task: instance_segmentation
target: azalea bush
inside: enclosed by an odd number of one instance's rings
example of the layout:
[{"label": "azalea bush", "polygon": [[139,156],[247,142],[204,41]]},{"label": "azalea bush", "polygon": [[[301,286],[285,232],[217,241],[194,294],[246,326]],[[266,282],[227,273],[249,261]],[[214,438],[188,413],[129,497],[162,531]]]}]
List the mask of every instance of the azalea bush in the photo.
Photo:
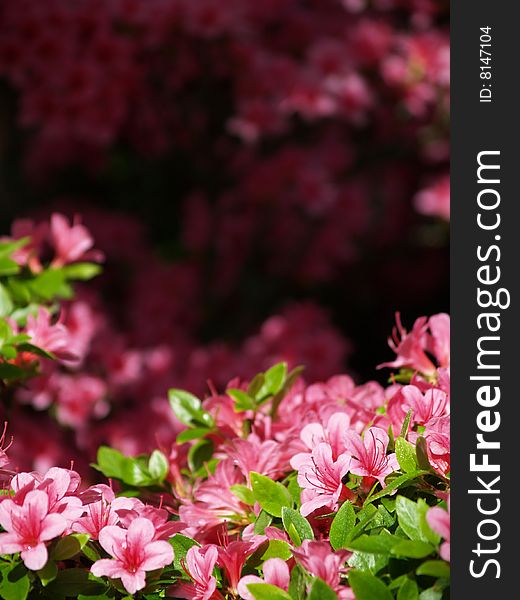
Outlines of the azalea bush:
[{"label": "azalea bush", "polygon": [[[347,375],[335,376],[322,383],[306,383],[302,368],[289,370],[286,363],[278,363],[249,380],[233,379],[220,391],[212,385],[203,398],[176,387],[169,390],[171,412],[182,425],[172,445],[132,457],[105,445],[99,448],[94,468],[108,480],[88,486],[74,468],[53,467],[43,472],[9,471],[9,443],[4,430],[0,460],[5,484],[0,506],[1,597],[6,600],[32,598],[232,598],[257,599],[270,598],[443,599],[449,595],[449,482],[450,460],[449,411],[449,316],[440,314],[418,319],[408,333],[399,320],[390,343],[397,357],[381,367],[393,369],[386,389],[373,381],[359,386]],[[29,238],[3,242],[6,272],[2,278],[4,337],[1,365],[5,398],[52,360],[77,361],[81,353],[66,337],[71,332],[51,314],[59,297],[72,295],[69,279],[90,277],[99,269],[85,259],[101,260],[85,227],[56,215],[42,234],[52,249],[44,262]],[[52,283],[41,288],[41,277]]]}]

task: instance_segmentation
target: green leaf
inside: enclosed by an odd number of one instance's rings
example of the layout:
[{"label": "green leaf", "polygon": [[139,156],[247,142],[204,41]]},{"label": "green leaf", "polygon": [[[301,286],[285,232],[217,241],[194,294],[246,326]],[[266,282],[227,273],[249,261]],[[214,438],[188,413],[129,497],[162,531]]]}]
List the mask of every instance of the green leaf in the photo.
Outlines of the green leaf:
[{"label": "green leaf", "polygon": [[242,484],[237,484],[230,487],[230,491],[244,503],[252,507],[255,503],[255,498],[253,493],[251,489],[246,486]]},{"label": "green leaf", "polygon": [[282,389],[287,375],[287,363],[281,362],[272,367],[264,373],[264,383],[255,396],[258,401],[274,395]]},{"label": "green leaf", "polygon": [[90,576],[88,571],[83,568],[70,568],[72,569],[60,570],[55,580],[50,583],[47,587],[47,593],[53,598],[63,596],[75,598],[81,594],[88,595],[97,595],[105,593],[106,586],[98,580]]},{"label": "green leaf", "polygon": [[10,563],[0,565],[0,570],[2,574],[2,580],[0,583],[0,594],[4,600],[26,600],[30,587],[30,581],[27,570],[23,564],[19,563],[13,565]]},{"label": "green leaf", "polygon": [[168,474],[169,470],[169,462],[167,457],[159,450],[154,450],[151,455],[148,464],[148,470],[152,478],[156,480],[160,483],[162,483]]},{"label": "green leaf", "polygon": [[235,400],[234,410],[237,412],[241,412],[249,410],[256,410],[257,406],[255,400],[246,392],[242,390],[238,389],[231,388],[225,391],[229,396]]},{"label": "green leaf", "polygon": [[353,530],[356,519],[356,517],[353,506],[350,502],[346,501],[340,508],[338,512],[333,519],[330,530],[330,543],[334,550],[346,548]]},{"label": "green leaf", "polygon": [[141,487],[152,485],[154,481],[146,471],[143,465],[139,463],[138,459],[127,457],[115,449],[104,446],[100,446],[97,455],[97,464],[91,465],[97,470],[103,473],[106,477],[110,477],[118,479],[129,485]]},{"label": "green leaf", "polygon": [[408,537],[413,540],[433,543],[436,544],[440,541],[440,537],[436,533],[432,531],[427,522],[426,518],[426,514],[430,507],[421,498],[417,503],[403,496],[398,496],[396,500],[396,508],[399,524]]},{"label": "green leaf", "polygon": [[32,292],[37,296],[47,301],[50,301],[57,297],[68,299],[73,296],[73,289],[66,283],[65,274],[63,269],[49,269],[39,274],[31,281],[27,284]]},{"label": "green leaf", "polygon": [[349,583],[355,595],[356,600],[393,600],[392,594],[380,579],[366,572],[355,570],[351,570],[348,576]]},{"label": "green leaf", "polygon": [[18,366],[5,362],[0,361],[0,379],[23,379],[26,375],[26,371]]},{"label": "green leaf", "polygon": [[407,578],[403,583],[399,589],[397,596],[397,600],[418,600],[419,596],[419,592],[417,584],[415,581]]},{"label": "green leaf", "polygon": [[392,548],[392,554],[403,557],[420,559],[418,558],[423,558],[433,553],[434,547],[430,544],[426,542],[415,540],[403,540]]},{"label": "green leaf", "polygon": [[0,317],[9,316],[12,311],[14,306],[10,296],[6,288],[0,282]]},{"label": "green leaf", "polygon": [[48,560],[47,564],[37,572],[43,587],[45,587],[51,582],[55,579],[58,573],[58,569],[56,563],[52,560]]},{"label": "green leaf", "polygon": [[301,504],[301,492],[302,490],[299,485],[297,479],[297,475],[295,474],[288,478],[287,488],[292,498],[296,508],[300,508]]},{"label": "green leaf", "polygon": [[291,572],[290,580],[289,585],[289,594],[293,600],[300,600],[305,597],[306,593],[306,581],[308,577],[306,573],[300,565],[296,564],[293,568]]},{"label": "green leaf", "polygon": [[402,539],[391,534],[382,532],[380,535],[368,535],[364,534],[352,541],[348,543],[348,549],[367,553],[382,554],[390,554],[393,548],[402,541]]},{"label": "green leaf", "polygon": [[9,258],[5,257],[0,257],[0,276],[6,276],[13,275],[17,274],[20,270],[20,266],[16,262]]},{"label": "green leaf", "polygon": [[254,527],[254,533],[257,535],[263,535],[266,527],[270,525],[272,521],[272,516],[265,511],[266,510],[261,510],[255,522]]},{"label": "green leaf", "polygon": [[256,398],[257,394],[264,384],[265,379],[263,373],[258,373],[251,381],[248,387],[247,392],[251,397]]},{"label": "green leaf", "polygon": [[416,455],[417,463],[421,469],[432,470],[432,467],[429,461],[427,447],[427,443],[424,437],[420,436],[416,442]]},{"label": "green leaf", "polygon": [[192,472],[196,472],[200,469],[210,460],[213,455],[214,449],[214,443],[209,439],[202,439],[192,445],[188,453],[188,465]]},{"label": "green leaf", "polygon": [[250,474],[250,479],[254,495],[256,500],[265,511],[276,517],[282,517],[282,507],[291,507],[292,503],[291,497],[288,491],[281,483],[273,481],[268,477],[252,471]]},{"label": "green leaf", "polygon": [[413,412],[412,409],[409,409],[403,422],[403,423],[399,437],[404,438],[407,436]]},{"label": "green leaf", "polygon": [[369,504],[360,510],[357,514],[358,523],[354,526],[350,532],[349,541],[354,539],[362,533],[365,529],[369,529],[369,526],[375,522],[376,518],[378,519],[379,523],[375,524],[378,526],[382,526],[382,519],[377,509],[373,505]]},{"label": "green leaf", "polygon": [[179,433],[176,439],[177,443],[181,444],[190,441],[204,437],[212,430],[205,427],[196,427],[198,428],[187,429]]},{"label": "green leaf", "polygon": [[292,557],[292,553],[291,548],[288,543],[283,540],[271,539],[268,544],[267,548],[261,557],[262,561],[265,561],[271,558],[279,558],[285,561]]},{"label": "green leaf", "polygon": [[421,593],[419,597],[420,600],[441,600],[443,595],[443,591],[433,587],[430,588],[421,592]]},{"label": "green leaf", "polygon": [[87,280],[91,279],[101,273],[102,269],[100,265],[92,263],[86,262],[81,263],[77,263],[68,265],[63,268],[64,274],[67,279],[83,280]]},{"label": "green leaf", "polygon": [[316,576],[313,580],[310,591],[308,596],[308,600],[338,600],[337,594],[335,593],[333,589],[320,578]]},{"label": "green leaf", "polygon": [[354,552],[348,561],[348,565],[360,571],[366,571],[374,575],[387,566],[389,562],[389,555],[358,552]]},{"label": "green leaf", "polygon": [[417,471],[417,465],[415,457],[416,453],[415,447],[404,439],[404,437],[398,437],[395,441],[395,452],[401,470],[407,473],[413,473]]},{"label": "green leaf", "polygon": [[256,583],[252,584],[249,584],[246,586],[256,600],[292,600],[288,593],[274,585],[262,583]]},{"label": "green leaf", "polygon": [[428,538],[423,533],[420,521],[420,514],[418,504],[409,499],[404,496],[398,496],[396,500],[396,508],[399,524],[408,537],[413,540],[428,542]]},{"label": "green leaf", "polygon": [[418,575],[422,575],[446,579],[450,579],[450,566],[447,562],[440,560],[431,560],[423,563],[417,568],[416,573]]},{"label": "green leaf", "polygon": [[282,510],[282,521],[285,529],[291,539],[296,546],[302,545],[301,544],[304,539],[314,540],[314,534],[311,526],[307,519],[304,517],[297,511],[291,508],[283,507]]},{"label": "green leaf", "polygon": [[85,534],[72,534],[58,540],[51,553],[51,558],[56,561],[67,560],[77,555],[82,550],[89,540],[89,535]]},{"label": "green leaf", "polygon": [[192,394],[186,391],[178,389],[170,389],[168,393],[170,404],[177,418],[186,425],[191,426],[195,426],[214,427],[214,422],[211,416],[201,408],[202,404],[198,398]]},{"label": "green leaf", "polygon": [[189,549],[194,546],[200,546],[200,544],[195,540],[181,534],[176,534],[168,541],[172,546],[174,550],[174,568],[178,570],[182,573],[184,572],[182,566],[181,561],[185,561],[184,560]]},{"label": "green leaf", "polygon": [[379,492],[371,496],[365,501],[365,505],[390,494],[396,489],[399,489],[403,487],[408,483],[421,476],[430,474],[430,472],[425,470],[419,470],[413,473],[407,473],[397,477],[388,482],[387,486]]},{"label": "green leaf", "polygon": [[0,242],[0,257],[5,257],[10,256],[17,250],[23,247],[28,244],[32,239],[28,236],[21,238],[16,240]]}]

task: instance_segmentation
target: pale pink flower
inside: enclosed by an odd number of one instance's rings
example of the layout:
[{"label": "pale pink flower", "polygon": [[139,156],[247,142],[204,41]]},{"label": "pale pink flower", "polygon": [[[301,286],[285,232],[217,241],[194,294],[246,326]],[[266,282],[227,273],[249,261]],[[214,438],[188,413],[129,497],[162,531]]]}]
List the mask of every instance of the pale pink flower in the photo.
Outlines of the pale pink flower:
[{"label": "pale pink flower", "polygon": [[216,580],[213,576],[213,572],[218,556],[218,551],[216,546],[211,545],[202,547],[193,546],[187,552],[185,561],[183,565],[184,569],[193,581],[188,583],[182,582],[170,588],[168,595],[178,598],[182,598],[192,600],[209,600],[222,599],[223,597],[216,588]]},{"label": "pale pink flower", "polygon": [[247,575],[241,578],[237,586],[237,590],[243,600],[254,600],[254,597],[247,587],[250,584],[261,583],[265,583],[276,586],[285,591],[288,591],[290,579],[290,573],[289,568],[286,562],[279,558],[273,558],[265,561],[262,566],[263,578],[253,575]]},{"label": "pale pink flower", "polygon": [[382,429],[378,427],[371,427],[365,432],[363,440],[360,435],[353,431],[349,431],[345,433],[345,444],[352,457],[349,470],[352,474],[369,478],[368,485],[370,484],[372,479],[377,479],[384,488],[385,484],[385,477],[391,473],[399,469],[399,465],[395,453],[387,455],[387,449],[389,441],[388,434]]},{"label": "pale pink flower", "polygon": [[433,507],[429,509],[426,515],[427,520],[432,530],[439,534],[445,540],[440,547],[440,556],[445,560],[449,562],[450,560],[450,497],[447,502],[448,507],[447,511],[440,507]]},{"label": "pale pink flower", "polygon": [[45,543],[61,535],[67,529],[67,520],[63,515],[49,512],[49,496],[42,490],[31,490],[25,496],[21,505],[16,504],[13,499],[6,499],[0,503],[0,524],[4,529],[6,533],[0,533],[0,554],[11,554],[19,552],[26,567],[32,570],[39,570],[47,563],[48,553]]},{"label": "pale pink flower", "polygon": [[51,231],[51,239],[56,254],[52,264],[56,267],[62,266],[80,260],[102,260],[102,253],[93,251],[89,252],[94,245],[94,241],[86,227],[82,225],[76,216],[74,220],[70,226],[68,220],[64,215],[55,212],[51,217],[50,227]]},{"label": "pale pink flower", "polygon": [[91,539],[97,540],[100,532],[104,527],[119,524],[119,517],[115,511],[111,508],[111,503],[115,498],[113,491],[108,486],[104,486],[99,490],[101,494],[101,499],[90,503],[85,506],[86,514],[82,517],[76,520],[72,525],[72,531],[79,533],[84,533],[90,535]]},{"label": "pale pink flower", "polygon": [[416,209],[422,214],[430,216],[440,217],[448,221],[450,220],[450,179],[449,174],[441,177],[430,186],[419,191],[415,197],[414,202]]},{"label": "pale pink flower", "polygon": [[338,501],[347,490],[342,482],[342,478],[349,471],[350,461],[350,455],[346,453],[340,454],[335,462],[331,446],[325,442],[321,442],[309,453],[302,453],[295,456],[291,459],[291,466],[298,471],[298,483],[303,489],[301,511],[302,515],[306,516],[318,508],[325,506],[333,510],[337,507]]},{"label": "pale pink flower", "polygon": [[99,542],[105,551],[111,555],[113,559],[101,559],[92,564],[91,571],[97,577],[106,576],[113,579],[120,579],[128,593],[133,594],[146,586],[146,572],[160,569],[173,562],[173,547],[166,541],[153,541],[155,533],[154,525],[147,519],[139,518],[133,521],[127,531],[117,526],[108,526],[102,529],[99,535]]},{"label": "pale pink flower", "polygon": [[336,460],[340,454],[344,453],[346,449],[344,443],[344,432],[350,429],[350,418],[346,413],[336,412],[329,417],[325,426],[319,423],[311,423],[303,427],[300,434],[300,438],[308,448],[312,451],[319,443],[324,442],[328,443],[331,447],[333,459]]}]

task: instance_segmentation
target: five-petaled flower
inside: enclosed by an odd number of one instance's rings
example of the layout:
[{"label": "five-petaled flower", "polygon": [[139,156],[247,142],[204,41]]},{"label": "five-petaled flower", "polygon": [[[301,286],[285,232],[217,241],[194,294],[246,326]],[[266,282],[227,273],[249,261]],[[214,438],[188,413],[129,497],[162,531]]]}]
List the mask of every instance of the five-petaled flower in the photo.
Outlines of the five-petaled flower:
[{"label": "five-petaled flower", "polygon": [[130,523],[128,530],[113,525],[103,528],[99,534],[99,541],[104,550],[111,555],[113,559],[101,559],[92,564],[91,571],[95,576],[106,576],[112,579],[120,579],[128,593],[133,594],[145,587],[146,583],[146,572],[162,568],[169,564],[173,561],[173,548],[167,541],[152,541],[155,535],[155,528],[149,520],[144,518],[137,518]]},{"label": "five-petaled flower", "polygon": [[49,513],[49,496],[43,490],[31,490],[25,496],[21,505],[17,504],[11,499],[5,499],[0,504],[0,524],[6,532],[0,534],[0,554],[11,554],[19,552],[26,567],[31,570],[39,570],[46,564],[48,557],[48,551],[45,543],[61,535],[67,527],[67,520],[63,515],[56,513]]}]

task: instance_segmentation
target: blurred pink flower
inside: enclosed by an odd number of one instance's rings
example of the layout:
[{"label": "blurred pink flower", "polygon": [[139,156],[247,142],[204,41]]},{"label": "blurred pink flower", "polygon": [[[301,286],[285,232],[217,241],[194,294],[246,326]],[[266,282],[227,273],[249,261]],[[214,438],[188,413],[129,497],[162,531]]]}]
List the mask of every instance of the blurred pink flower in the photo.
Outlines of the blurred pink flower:
[{"label": "blurred pink flower", "polygon": [[449,497],[447,502],[448,506],[448,510],[447,511],[440,507],[433,507],[429,509],[426,515],[428,523],[433,530],[444,538],[445,541],[440,545],[440,554],[443,559],[450,562],[450,499]]}]

